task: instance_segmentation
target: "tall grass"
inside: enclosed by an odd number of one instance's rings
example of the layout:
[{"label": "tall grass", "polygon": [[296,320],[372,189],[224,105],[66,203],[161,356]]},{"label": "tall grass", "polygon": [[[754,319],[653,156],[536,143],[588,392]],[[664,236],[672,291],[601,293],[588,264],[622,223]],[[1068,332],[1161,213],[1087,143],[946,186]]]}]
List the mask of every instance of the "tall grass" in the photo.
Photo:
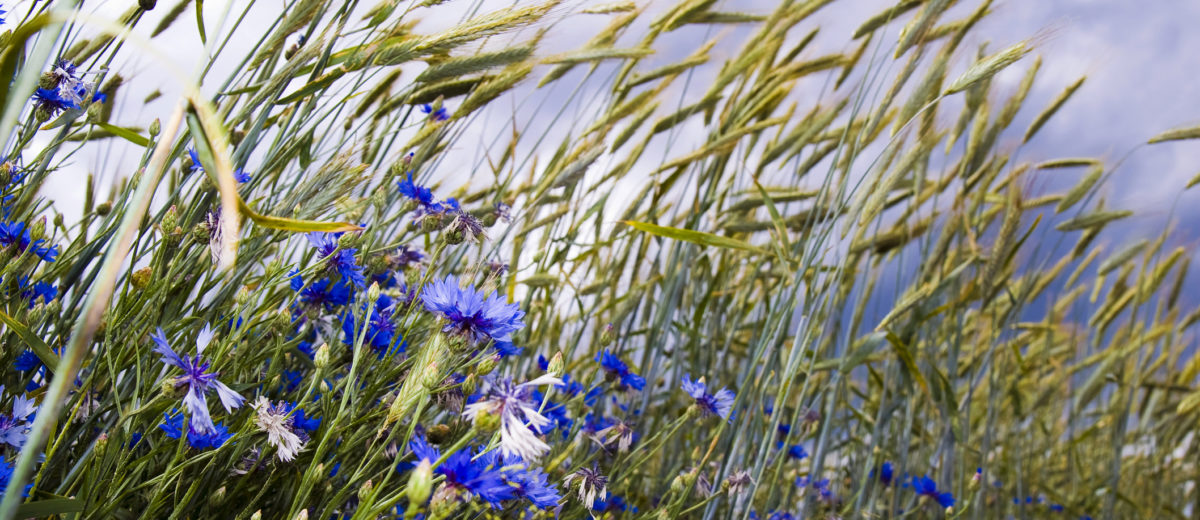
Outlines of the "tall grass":
[{"label": "tall grass", "polygon": [[[1166,247],[1171,230],[1113,248],[1097,241],[1106,226],[1133,213],[1107,205],[1098,191],[1119,165],[1091,158],[1028,157],[1023,148],[1084,83],[1072,83],[1047,107],[1024,105],[1041,69],[1034,40],[974,49],[963,46],[992,2],[905,1],[863,20],[835,54],[817,49],[814,14],[839,7],[831,0],[781,0],[770,13],[737,13],[735,3],[680,1],[655,11],[639,2],[578,5],[552,0],[490,10],[474,1],[289,2],[269,20],[251,3],[216,6],[184,1],[92,15],[65,0],[12,7],[2,39],[4,160],[3,304],[5,517],[172,518],[488,517],[789,518],[1191,517],[1200,499],[1194,480],[1200,402],[1190,329],[1200,317],[1182,294],[1191,256]],[[139,164],[106,190],[93,176],[77,179],[82,208],[57,208],[40,188],[53,176],[72,175],[78,153],[107,148],[133,150]],[[127,55],[152,61],[183,87],[173,110],[145,115],[124,92],[136,80],[117,67]],[[208,323],[216,333],[198,361],[246,402],[224,404],[177,363],[164,363],[162,343],[189,357]],[[209,58],[181,65],[155,39],[183,34],[203,40]],[[678,62],[657,61],[666,39],[702,35]],[[548,46],[556,32],[588,29],[581,48]],[[1046,176],[1078,180],[1062,194],[1038,191]],[[1016,91],[996,86],[997,73],[1024,72]],[[1197,138],[1200,130],[1167,131],[1149,143]],[[198,409],[210,410],[220,435],[204,431]],[[495,299],[482,301],[455,288],[470,284]],[[417,22],[426,17],[459,20],[440,28]],[[464,320],[469,301],[490,313]],[[242,56],[224,50],[250,41]]]}]

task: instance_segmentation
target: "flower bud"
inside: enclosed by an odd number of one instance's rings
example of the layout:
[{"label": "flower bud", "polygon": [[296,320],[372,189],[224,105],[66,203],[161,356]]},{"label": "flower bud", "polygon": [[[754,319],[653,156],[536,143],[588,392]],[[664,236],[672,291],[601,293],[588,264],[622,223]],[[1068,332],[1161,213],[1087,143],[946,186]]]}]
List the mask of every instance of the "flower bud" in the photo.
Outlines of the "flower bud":
[{"label": "flower bud", "polygon": [[41,75],[38,85],[39,87],[48,90],[57,88],[59,83],[58,76],[51,72],[46,72]]},{"label": "flower bud", "polygon": [[141,9],[145,11],[149,11],[153,10],[156,6],[156,0],[138,0],[138,4]]},{"label": "flower bud", "polygon": [[496,356],[488,356],[478,363],[475,373],[481,376],[485,376],[491,373],[496,368],[497,364]]},{"label": "flower bud", "polygon": [[562,352],[558,351],[550,360],[547,367],[547,374],[557,377],[561,376],[564,372],[565,364]]},{"label": "flower bud", "polygon": [[329,365],[330,357],[330,348],[327,343],[322,343],[316,350],[314,356],[314,364],[318,370],[322,370]]},{"label": "flower bud", "polygon": [[606,346],[610,344],[614,341],[615,337],[615,330],[612,324],[608,322],[604,327],[601,332],[600,339],[600,346]]},{"label": "flower bud", "polygon": [[447,244],[452,245],[456,245],[461,243],[465,241],[465,234],[458,230],[450,230],[442,234],[443,241]]},{"label": "flower bud", "polygon": [[460,387],[464,395],[470,395],[474,393],[476,389],[478,382],[477,377],[473,373],[467,375],[462,382]]},{"label": "flower bud", "polygon": [[32,224],[30,231],[31,240],[35,242],[44,239],[46,236],[46,224],[47,222],[46,217],[43,216]]},{"label": "flower bud", "polygon": [[144,290],[148,285],[152,275],[152,270],[149,266],[136,271],[131,275],[130,280],[133,287],[138,290]]},{"label": "flower bud", "polygon": [[301,509],[293,519],[294,520],[307,520],[309,516],[308,511],[307,509]]},{"label": "flower bud", "polygon": [[247,287],[243,286],[238,291],[235,295],[234,300],[237,305],[243,307],[250,301],[251,296],[251,292]]},{"label": "flower bud", "polygon": [[102,121],[103,103],[91,103],[86,110],[86,122],[93,123]]},{"label": "flower bud", "polygon": [[440,214],[426,214],[421,220],[420,224],[423,231],[428,232],[432,232],[441,229],[443,220]]},{"label": "flower bud", "polygon": [[94,211],[96,215],[101,216],[105,216],[111,212],[112,208],[112,204],[109,202],[103,202],[95,206]]},{"label": "flower bud", "polygon": [[175,386],[175,378],[168,377],[163,379],[160,383],[160,391],[166,398],[173,399],[183,396],[183,392]]},{"label": "flower bud", "polygon": [[373,489],[373,484],[372,480],[368,479],[360,487],[358,491],[358,497],[360,501],[366,501],[370,496]]},{"label": "flower bud", "polygon": [[422,504],[428,499],[432,492],[433,479],[432,468],[431,464],[428,460],[422,459],[410,474],[406,489],[406,495],[410,504]]},{"label": "flower bud", "polygon": [[34,110],[34,115],[35,119],[40,123],[44,123],[51,118],[51,113],[45,108],[40,106]]},{"label": "flower bud", "polygon": [[427,440],[432,444],[436,445],[440,445],[450,440],[451,428],[445,424],[438,424],[433,426],[426,431]]},{"label": "flower bud", "polygon": [[225,486],[222,486],[209,496],[209,505],[216,507],[220,506],[224,503],[226,496],[226,490]]},{"label": "flower bud", "polygon": [[250,520],[261,520],[262,518],[262,514],[261,510],[257,510],[251,515]]},{"label": "flower bud", "polygon": [[434,494],[431,500],[429,520],[440,520],[448,517],[457,509],[460,497],[457,488],[447,486],[443,483]]},{"label": "flower bud", "polygon": [[108,437],[106,433],[101,433],[96,440],[94,447],[94,452],[98,455],[102,455],[108,443]]},{"label": "flower bud", "polygon": [[483,409],[478,411],[473,418],[473,423],[476,429],[485,433],[492,433],[496,431],[500,428],[502,420],[500,414],[492,410]]},{"label": "flower bud", "polygon": [[149,134],[152,138],[157,136],[161,131],[161,122],[157,117],[149,126]]},{"label": "flower bud", "polygon": [[367,296],[369,302],[374,302],[378,300],[380,296],[381,290],[379,284],[374,281],[368,289]]}]

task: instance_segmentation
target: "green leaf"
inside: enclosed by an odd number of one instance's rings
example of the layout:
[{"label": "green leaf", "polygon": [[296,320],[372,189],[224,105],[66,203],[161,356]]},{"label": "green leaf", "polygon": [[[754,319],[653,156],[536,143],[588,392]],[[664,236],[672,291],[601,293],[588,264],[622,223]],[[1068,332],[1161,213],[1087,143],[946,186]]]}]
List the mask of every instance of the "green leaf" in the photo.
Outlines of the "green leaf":
[{"label": "green leaf", "polygon": [[149,147],[152,143],[149,139],[128,128],[121,127],[102,122],[96,122],[95,124],[105,130],[115,135],[142,147]]},{"label": "green leaf", "polygon": [[35,518],[46,517],[65,513],[82,512],[84,509],[84,501],[78,499],[64,498],[51,499],[25,503],[18,506],[16,516],[18,518]]},{"label": "green leaf", "polygon": [[0,320],[8,327],[15,332],[40,359],[50,372],[56,372],[58,366],[59,358],[47,344],[39,337],[31,331],[23,324],[4,313],[0,311]]},{"label": "green leaf", "polygon": [[206,32],[203,17],[203,0],[196,0],[196,16],[199,33],[202,43],[207,44]]},{"label": "green leaf", "polygon": [[891,344],[898,357],[901,361],[906,371],[918,384],[928,397],[930,393],[929,385],[917,366],[914,358],[908,347],[895,333],[888,331],[886,335],[889,344]]},{"label": "green leaf", "polygon": [[1159,134],[1149,140],[1147,144],[1153,144],[1163,142],[1181,140],[1200,139],[1200,126],[1172,129]]},{"label": "green leaf", "polygon": [[685,241],[701,245],[735,249],[758,253],[767,253],[763,249],[740,240],[704,232],[664,226],[648,223],[623,220],[621,222],[635,228],[640,231],[663,237]]}]

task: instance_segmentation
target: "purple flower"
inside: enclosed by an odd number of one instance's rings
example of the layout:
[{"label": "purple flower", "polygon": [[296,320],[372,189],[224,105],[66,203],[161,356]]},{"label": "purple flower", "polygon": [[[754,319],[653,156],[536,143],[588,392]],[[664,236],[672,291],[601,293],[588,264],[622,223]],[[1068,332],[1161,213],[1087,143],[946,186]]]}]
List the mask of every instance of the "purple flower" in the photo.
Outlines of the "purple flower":
[{"label": "purple flower", "polygon": [[524,314],[516,303],[505,303],[499,294],[494,292],[488,297],[471,285],[465,288],[460,287],[458,279],[453,276],[448,276],[443,280],[436,280],[425,287],[422,297],[426,310],[440,314],[447,322],[443,328],[443,332],[459,334],[474,342],[492,341],[500,355],[510,355],[520,351],[511,344],[511,334],[525,325],[522,321]]},{"label": "purple flower", "polygon": [[723,388],[714,394],[708,393],[706,384],[702,378],[695,381],[690,380],[689,375],[685,374],[682,379],[682,388],[688,395],[692,397],[704,416],[717,415],[724,419],[729,419],[735,396],[733,391]]},{"label": "purple flower", "polygon": [[184,374],[175,378],[175,388],[187,387],[187,393],[183,400],[192,416],[189,427],[194,427],[197,433],[208,435],[216,430],[208,410],[206,395],[210,390],[215,390],[224,408],[229,412],[243,404],[244,398],[217,379],[219,373],[208,373],[210,363],[202,359],[203,352],[213,338],[214,334],[210,326],[206,324],[199,334],[196,341],[197,353],[194,357],[180,356],[171,348],[162,329],[158,328],[151,338],[156,344],[154,351],[162,356],[162,362],[183,370]]},{"label": "purple flower", "polygon": [[953,506],[955,502],[953,495],[949,492],[940,492],[937,488],[936,482],[927,476],[917,477],[912,477],[912,486],[917,495],[929,497],[937,501],[941,507],[945,508]]},{"label": "purple flower", "polygon": [[532,392],[537,386],[560,384],[561,380],[551,375],[547,374],[525,383],[516,384],[509,378],[495,380],[489,384],[486,391],[479,400],[466,406],[462,415],[475,423],[481,414],[494,414],[500,418],[500,450],[507,456],[517,456],[524,460],[533,461],[548,451],[550,447],[535,434],[535,430],[539,430],[551,424],[551,420],[539,412],[540,403],[533,401]]},{"label": "purple flower", "polygon": [[361,288],[365,287],[365,277],[363,273],[363,267],[357,264],[354,256],[357,250],[353,248],[339,248],[338,240],[342,233],[309,232],[306,236],[310,243],[317,251],[319,256],[326,264],[328,270],[336,272],[341,276],[343,280],[348,281],[356,287]]}]

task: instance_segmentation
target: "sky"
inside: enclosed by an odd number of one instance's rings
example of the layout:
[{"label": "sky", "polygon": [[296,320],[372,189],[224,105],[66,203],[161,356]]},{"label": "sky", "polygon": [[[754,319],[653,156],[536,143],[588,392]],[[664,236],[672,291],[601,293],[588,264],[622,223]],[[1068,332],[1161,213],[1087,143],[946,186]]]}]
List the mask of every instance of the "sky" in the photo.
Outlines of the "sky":
[{"label": "sky", "polygon": [[[1101,191],[1110,207],[1134,209],[1138,215],[1114,227],[1111,240],[1154,235],[1168,224],[1176,227],[1170,246],[1183,245],[1193,250],[1200,235],[1200,226],[1192,225],[1199,216],[1200,188],[1183,192],[1185,182],[1200,172],[1200,141],[1137,146],[1165,129],[1200,124],[1200,105],[1195,102],[1194,72],[1200,69],[1200,33],[1193,28],[1200,16],[1200,2],[1189,0],[1057,0],[1051,1],[1001,0],[968,39],[966,48],[988,42],[992,51],[1031,37],[1043,59],[1042,72],[1013,128],[1021,129],[1066,86],[1085,74],[1087,82],[1029,144],[1020,149],[1018,159],[1034,162],[1060,157],[1099,156],[1111,166],[1121,161]],[[546,125],[555,116],[553,108],[568,100],[583,74],[579,69],[560,85],[542,91],[527,85],[495,112],[480,115],[465,128],[461,146],[491,146],[514,120],[531,126]],[[115,68],[132,79],[118,98],[117,123],[143,127],[156,117],[167,118],[179,87],[158,62],[136,56]],[[79,187],[88,171],[110,181],[133,172],[141,153],[131,146],[86,147],[42,189],[70,217],[72,202],[83,199]],[[645,68],[677,61],[710,37],[722,35],[708,70],[699,71],[696,82],[735,54],[751,33],[750,28],[693,26],[664,37]],[[808,57],[844,49],[849,35],[863,18],[891,4],[883,0],[839,0],[817,12],[802,28],[821,26],[821,33]],[[170,30],[154,39],[156,47],[187,71],[204,55],[191,9]],[[580,45],[608,20],[593,15],[572,15],[549,26],[543,49],[570,49]],[[257,21],[273,19],[285,1],[258,2],[226,52],[235,56],[264,30]],[[468,16],[476,3],[469,0],[453,0],[428,13],[417,29],[428,32]],[[587,101],[599,95],[600,86],[583,82],[567,115],[582,119],[602,107]],[[1040,173],[1034,188],[1062,192],[1083,174],[1079,172]],[[724,0],[718,9],[766,14],[774,4],[772,0]],[[996,90],[1005,93],[1014,91],[1026,64],[1002,72],[996,79]],[[112,17],[128,4],[110,1],[87,4],[94,14]],[[218,25],[223,2],[205,1],[205,20],[211,32]],[[174,2],[163,0],[138,31],[146,34]],[[669,144],[682,144],[702,134],[704,128],[693,125]],[[567,1],[555,14],[567,14],[600,2]],[[237,63],[222,59],[208,77],[222,79]],[[960,1],[947,19],[959,18],[978,4]],[[670,7],[671,1],[649,1],[650,17]],[[503,7],[511,2],[486,0],[477,13]],[[146,104],[141,100],[154,89],[164,91],[162,99]],[[1020,132],[1001,141],[1000,147],[1016,149]],[[31,5],[26,0],[11,7],[9,18]],[[672,154],[666,146],[650,153]],[[234,2],[232,12],[239,12],[243,2]],[[482,156],[475,155],[474,165],[482,164]],[[887,37],[895,38],[896,23]],[[691,84],[692,93],[704,91]]]}]

